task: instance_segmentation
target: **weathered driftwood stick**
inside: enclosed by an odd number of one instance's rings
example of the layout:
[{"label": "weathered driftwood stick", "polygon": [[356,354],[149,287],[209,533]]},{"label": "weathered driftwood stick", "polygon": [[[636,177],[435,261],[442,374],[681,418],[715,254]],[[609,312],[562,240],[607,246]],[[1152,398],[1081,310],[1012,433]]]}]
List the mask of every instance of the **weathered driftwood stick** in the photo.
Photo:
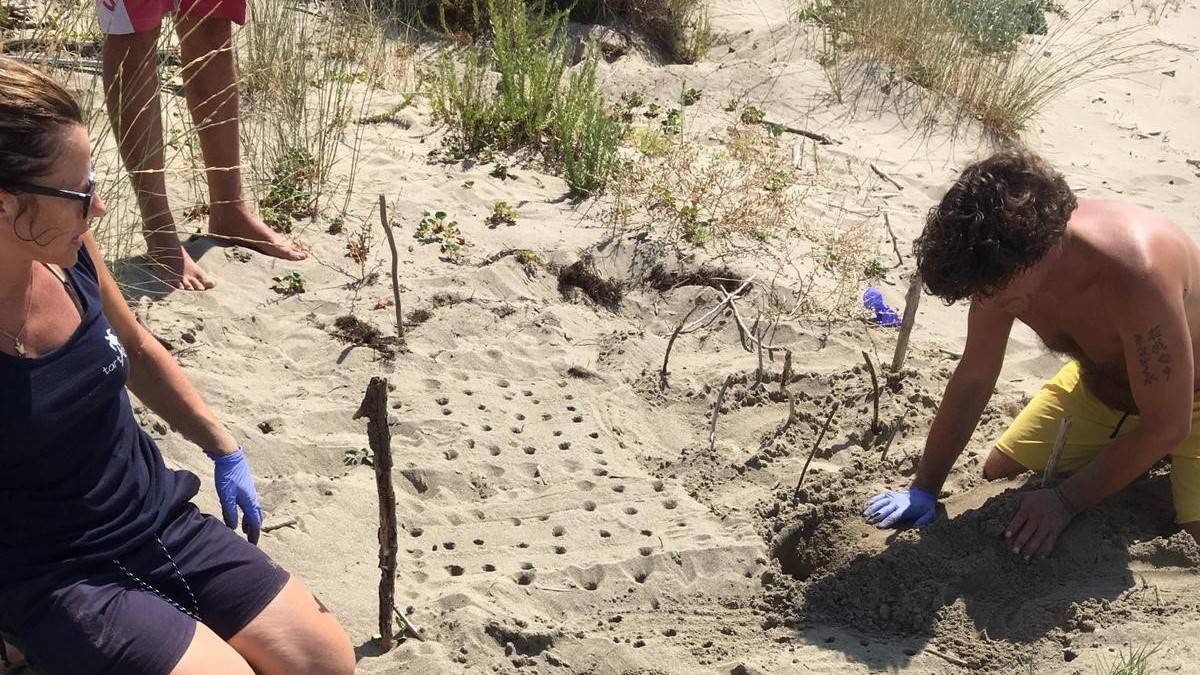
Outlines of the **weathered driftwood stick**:
[{"label": "weathered driftwood stick", "polygon": [[903,258],[898,246],[898,241],[890,224],[890,219],[887,212],[883,211],[884,224],[893,245],[894,251],[897,257],[898,266],[903,266]]},{"label": "weathered driftwood stick", "polygon": [[764,126],[769,126],[774,127],[783,131],[811,139],[823,145],[839,144],[841,143],[827,136],[804,129],[782,124],[775,123],[768,121],[763,121]]},{"label": "weathered driftwood stick", "polygon": [[425,642],[421,634],[419,627],[416,626],[409,617],[402,614],[397,606],[393,606],[394,613],[402,628],[402,634],[407,637],[414,639],[418,641]]},{"label": "weathered driftwood stick", "polygon": [[880,462],[884,461],[892,444],[898,436],[902,434],[905,428],[905,423],[902,416],[895,425],[891,434],[890,434],[881,454],[880,458]]},{"label": "weathered driftwood stick", "polygon": [[267,533],[287,527],[291,527],[298,524],[298,520],[294,516],[281,521],[263,525],[262,530],[263,533]]},{"label": "weathered driftwood stick", "polygon": [[[739,296],[752,282],[756,275],[755,273],[748,278],[731,294],[725,293],[725,297],[718,305],[692,324],[684,327],[681,333],[686,334],[706,325],[719,314],[722,308],[730,302],[732,298]],[[720,289],[724,293],[724,289]]]},{"label": "weathered driftwood stick", "polygon": [[899,190],[904,190],[904,186],[899,183],[889,175],[881,170],[873,163],[869,166],[875,174],[884,180],[890,183]]},{"label": "weathered driftwood stick", "polygon": [[903,366],[905,360],[911,334],[914,324],[921,295],[922,283],[919,272],[914,272],[910,281],[910,285],[906,294],[904,314],[891,367],[893,372],[898,373]]},{"label": "weathered driftwood stick", "polygon": [[734,375],[728,375],[718,393],[715,403],[710,423],[709,439],[710,445],[710,453],[715,447],[717,422],[720,412],[720,410],[726,390],[732,381]]},{"label": "weathered driftwood stick", "polygon": [[385,196],[381,194],[379,198],[380,219],[391,251],[392,286],[393,290],[397,325],[397,335],[403,340],[405,335],[398,277],[398,253],[393,234],[387,215],[387,206]]},{"label": "weathered driftwood stick", "polygon": [[839,408],[840,404],[836,401],[830,410],[822,429],[813,445],[802,469],[801,474],[795,488],[794,495],[798,495],[811,462],[821,444],[834,416]]},{"label": "weathered driftwood stick", "polygon": [[1047,464],[1044,469],[1041,481],[1041,488],[1047,488],[1057,473],[1057,468],[1060,462],[1067,435],[1072,422],[1072,417],[1068,416],[1061,421]]},{"label": "weathered driftwood stick", "polygon": [[869,432],[868,442],[869,444],[880,431],[879,422],[879,404],[880,392],[876,370],[868,352],[864,351],[861,352],[865,362],[867,370],[870,376],[872,387],[873,416]]},{"label": "weathered driftwood stick", "polygon": [[[757,389],[765,387],[764,378],[763,351],[763,345],[762,341],[766,334],[765,327],[761,335],[756,335],[758,364],[757,367],[755,389]],[[758,329],[757,326],[761,324],[761,311],[757,320],[756,318],[756,334]]]},{"label": "weathered driftwood stick", "polygon": [[662,368],[660,372],[660,390],[665,391],[668,387],[668,369],[669,359],[673,345],[688,320],[702,305],[696,302],[673,332],[669,340],[667,345]]},{"label": "weathered driftwood stick", "polygon": [[780,386],[780,393],[787,394],[788,390],[788,386],[793,375],[792,368],[792,353],[790,349],[784,349],[785,354],[783,367],[781,375]]},{"label": "weathered driftwood stick", "polygon": [[393,464],[390,445],[391,436],[388,424],[387,379],[379,377],[372,377],[363,400],[353,419],[367,417],[369,444],[372,451],[378,494],[380,524],[378,529],[380,578],[379,589],[379,628],[382,649],[390,650],[394,644],[392,615],[394,610],[394,600],[397,548],[396,500],[392,478]]}]

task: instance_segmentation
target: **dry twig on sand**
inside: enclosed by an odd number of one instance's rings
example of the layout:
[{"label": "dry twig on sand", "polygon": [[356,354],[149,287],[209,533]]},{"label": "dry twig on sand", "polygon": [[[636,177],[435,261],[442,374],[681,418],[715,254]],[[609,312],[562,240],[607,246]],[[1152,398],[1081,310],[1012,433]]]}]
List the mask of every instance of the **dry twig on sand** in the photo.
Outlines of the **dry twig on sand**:
[{"label": "dry twig on sand", "polygon": [[663,365],[660,374],[660,390],[665,391],[668,387],[668,366],[673,344],[682,331],[689,318],[702,306],[698,301],[687,314],[673,332],[667,344]]},{"label": "dry twig on sand", "polygon": [[1061,460],[1062,452],[1065,446],[1066,438],[1072,422],[1072,416],[1067,416],[1062,419],[1048,460],[1043,472],[1040,488],[1048,488],[1057,473],[1057,468]]},{"label": "dry twig on sand", "polygon": [[881,170],[876,165],[872,163],[870,167],[874,173],[882,179],[890,183],[899,190],[904,190],[904,186],[899,183],[889,175]]},{"label": "dry twig on sand", "polygon": [[872,387],[873,416],[866,442],[869,445],[880,431],[879,422],[879,406],[880,390],[876,370],[868,352],[864,351],[861,352],[864,359],[867,370],[870,376]]},{"label": "dry twig on sand", "polygon": [[883,217],[886,230],[891,240],[894,251],[897,257],[897,265],[899,266],[903,265],[903,258],[898,246],[898,241],[890,224],[890,219],[887,212],[883,210]]},{"label": "dry twig on sand", "polygon": [[794,492],[794,496],[798,495],[811,462],[817,450],[820,446],[827,432],[832,420],[840,406],[839,402],[835,402],[830,410],[822,429],[812,447],[803,467]]},{"label": "dry twig on sand", "polygon": [[721,407],[726,390],[732,381],[734,375],[728,375],[718,393],[715,403],[710,423],[709,438],[710,446],[709,448],[710,452],[715,448],[717,420],[719,416]]},{"label": "dry twig on sand", "polygon": [[904,363],[911,333],[915,323],[915,319],[921,295],[922,283],[919,272],[914,272],[910,281],[910,285],[906,294],[904,313],[892,363],[892,373],[899,373]]},{"label": "dry twig on sand", "polygon": [[402,316],[402,310],[398,277],[398,253],[393,234],[387,215],[387,205],[385,197],[382,193],[379,197],[380,218],[391,252],[392,285],[394,298],[397,328],[397,334],[402,341],[405,337],[405,333]]},{"label": "dry twig on sand", "polygon": [[379,502],[380,525],[378,530],[380,579],[379,588],[379,627],[381,647],[387,652],[393,645],[393,633],[392,614],[395,608],[394,602],[397,548],[396,501],[392,476],[393,464],[390,445],[391,435],[388,425],[387,404],[387,379],[379,377],[372,377],[363,400],[353,419],[367,417],[369,444],[372,452]]},{"label": "dry twig on sand", "polygon": [[731,294],[721,289],[724,296],[721,302],[715,307],[699,319],[691,324],[684,327],[679,334],[687,334],[704,327],[711,323],[719,314],[722,309],[736,297],[741,295],[744,290],[751,284],[756,275],[751,275]]}]

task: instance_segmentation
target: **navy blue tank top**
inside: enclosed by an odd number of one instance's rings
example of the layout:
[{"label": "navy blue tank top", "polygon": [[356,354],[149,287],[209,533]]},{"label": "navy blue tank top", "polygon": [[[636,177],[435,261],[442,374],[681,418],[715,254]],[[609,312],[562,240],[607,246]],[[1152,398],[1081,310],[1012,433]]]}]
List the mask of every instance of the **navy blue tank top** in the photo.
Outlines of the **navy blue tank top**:
[{"label": "navy blue tank top", "polygon": [[96,268],[85,247],[81,247],[77,263],[65,271],[80,301],[83,318],[78,328],[61,348],[34,358],[20,358],[0,352],[0,587],[93,562],[108,561],[145,542],[184,504],[198,492],[199,479],[190,472],[168,470],[155,443],[136,423],[125,386],[130,366],[123,346],[103,313]]}]

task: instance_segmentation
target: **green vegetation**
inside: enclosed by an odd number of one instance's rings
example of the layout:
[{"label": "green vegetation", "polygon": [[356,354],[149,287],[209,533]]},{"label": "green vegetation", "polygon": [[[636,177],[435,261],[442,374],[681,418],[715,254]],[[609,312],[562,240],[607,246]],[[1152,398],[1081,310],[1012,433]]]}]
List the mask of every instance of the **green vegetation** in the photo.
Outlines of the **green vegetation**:
[{"label": "green vegetation", "polygon": [[[1029,121],[1050,100],[1078,84],[1123,74],[1146,50],[1131,40],[1136,28],[1103,33],[1067,29],[1086,12],[1086,7],[1070,18],[1059,3],[1048,0],[820,0],[805,5],[799,13],[800,20],[816,22],[825,28],[824,51],[816,57],[826,72],[837,99],[854,107],[863,96],[911,96],[903,109],[915,111],[924,123],[937,122],[949,113],[955,128],[976,122],[998,138],[1014,139]],[[1029,33],[1041,35],[1035,48],[1026,49]],[[1064,19],[1051,28],[1046,14],[1056,13]]]},{"label": "green vegetation", "polygon": [[[431,75],[430,92],[434,113],[450,124],[454,134],[450,145],[462,154],[512,150],[523,147],[539,148],[552,164],[560,167],[573,193],[590,194],[601,190],[610,176],[621,135],[621,125],[611,117],[596,87],[595,67],[599,58],[594,48],[589,48],[582,67],[572,72],[565,88],[561,83],[570,57],[570,45],[563,27],[565,13],[546,14],[537,10],[530,12],[524,0],[486,0],[493,39],[486,43],[443,52]],[[497,166],[492,175],[508,176],[507,167]],[[499,72],[498,82],[490,73]]]},{"label": "green vegetation", "polygon": [[1159,649],[1159,645],[1151,646],[1147,645],[1136,649],[1130,647],[1129,652],[1119,652],[1115,661],[1099,664],[1094,671],[1097,675],[1150,675],[1153,671],[1150,664],[1150,659]]},{"label": "green vegetation", "polygon": [[868,263],[863,273],[866,278],[870,280],[880,279],[887,275],[889,268],[876,259],[872,259]]},{"label": "green vegetation", "polygon": [[459,231],[457,221],[450,219],[445,211],[430,212],[425,210],[414,234],[415,238],[427,243],[437,243],[442,254],[454,261],[460,260],[463,252],[463,248],[470,245],[466,238]]},{"label": "green vegetation", "polygon": [[275,283],[271,288],[275,292],[286,297],[303,293],[306,291],[303,279],[298,272],[291,272],[284,275],[272,278]]},{"label": "green vegetation", "polygon": [[349,449],[345,451],[343,461],[346,466],[373,466],[373,453],[367,448],[360,448],[356,449]]},{"label": "green vegetation", "polygon": [[491,214],[485,219],[485,223],[488,227],[493,229],[501,225],[511,226],[515,226],[518,215],[516,209],[504,201],[500,201],[495,203]]}]

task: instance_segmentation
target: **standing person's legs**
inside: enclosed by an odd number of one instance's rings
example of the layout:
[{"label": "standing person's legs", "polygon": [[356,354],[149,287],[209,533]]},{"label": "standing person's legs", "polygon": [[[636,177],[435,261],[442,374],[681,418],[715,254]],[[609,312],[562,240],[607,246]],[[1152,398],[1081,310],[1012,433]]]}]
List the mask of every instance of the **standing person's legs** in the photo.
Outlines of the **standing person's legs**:
[{"label": "standing person's legs", "polygon": [[210,206],[209,233],[231,242],[247,246],[267,255],[289,260],[303,260],[306,254],[266,225],[245,203],[242,190],[239,127],[239,100],[236,67],[232,43],[232,22],[244,14],[244,0],[202,0],[186,6],[174,22],[180,39],[185,94],[198,134],[206,171]]},{"label": "standing person's legs", "polygon": [[106,103],[122,159],[129,173],[143,221],[143,233],[147,240],[149,260],[159,267],[155,271],[167,284],[188,290],[202,290],[213,287],[213,281],[190,257],[180,244],[166,194],[165,168],[157,59],[157,43],[162,18],[167,10],[162,0],[98,0],[97,7],[101,28],[105,34],[102,55]]}]

